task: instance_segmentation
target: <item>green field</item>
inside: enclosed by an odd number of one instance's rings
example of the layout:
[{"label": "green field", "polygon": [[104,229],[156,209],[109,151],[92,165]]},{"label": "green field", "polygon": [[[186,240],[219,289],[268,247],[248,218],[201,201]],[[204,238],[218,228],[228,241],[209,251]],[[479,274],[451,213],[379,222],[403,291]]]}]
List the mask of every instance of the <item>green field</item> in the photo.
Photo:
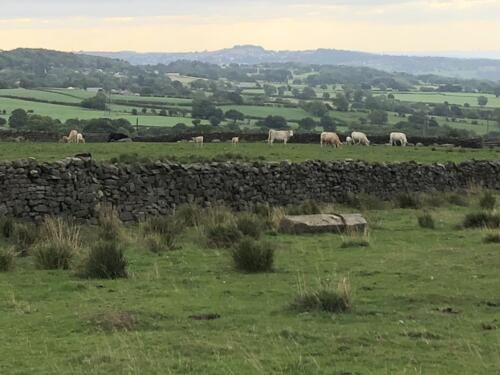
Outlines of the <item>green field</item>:
[{"label": "green field", "polygon": [[[417,211],[400,209],[368,210],[364,212],[371,225],[368,248],[341,248],[342,237],[334,234],[292,236],[282,234],[264,236],[276,249],[274,272],[258,274],[239,273],[233,268],[229,250],[217,250],[206,246],[202,230],[187,230],[182,236],[179,249],[159,256],[148,251],[135,227],[129,227],[125,255],[128,260],[129,279],[109,280],[81,279],[71,271],[44,271],[35,268],[33,257],[17,258],[15,270],[0,273],[0,374],[376,374],[500,374],[500,356],[498,274],[500,254],[497,244],[482,244],[486,230],[460,230],[456,228],[466,213],[477,210],[477,200],[468,208],[449,206],[429,209],[438,222],[435,230],[419,228],[416,219]],[[301,291],[317,288],[320,283],[335,285],[340,278],[348,278],[351,285],[352,310],[339,314],[316,311],[299,312],[289,307]],[[96,237],[95,228],[83,228],[84,246],[93,246]],[[191,315],[216,314],[220,317],[214,320],[192,320]],[[335,211],[352,212],[352,208],[338,206]]]},{"label": "green field", "polygon": [[205,158],[257,160],[278,161],[288,160],[294,162],[309,160],[342,160],[346,159],[363,160],[373,162],[392,162],[413,161],[427,163],[452,161],[459,162],[473,159],[480,160],[500,160],[500,150],[478,149],[469,149],[451,150],[443,148],[436,148],[424,147],[418,148],[408,147],[372,146],[368,147],[356,146],[344,147],[340,149],[322,148],[318,145],[296,144],[276,144],[272,146],[265,144],[263,139],[262,143],[243,143],[235,147],[228,143],[220,143],[205,144],[203,148],[198,148],[189,143],[94,143],[82,144],[30,143],[0,143],[0,160],[11,160],[34,157],[39,160],[50,161],[58,160],[82,152],[91,152],[95,160],[108,160],[123,154],[135,154],[139,157],[155,159],[166,158],[173,158],[183,161],[190,161],[199,158]]},{"label": "green field", "polygon": [[312,117],[307,112],[300,108],[288,108],[268,106],[235,105],[219,106],[225,112],[231,109],[239,111],[246,116],[264,118],[270,115],[277,116],[281,116],[288,120],[298,120],[302,119],[306,117]]},{"label": "green field", "polygon": [[500,107],[500,99],[494,95],[488,94],[456,93],[436,93],[414,92],[392,92],[396,99],[403,101],[409,102],[438,103],[448,102],[450,104],[455,104],[463,106],[466,102],[472,106],[478,107],[477,98],[480,96],[484,96],[488,98],[488,102],[487,107],[496,108]]}]

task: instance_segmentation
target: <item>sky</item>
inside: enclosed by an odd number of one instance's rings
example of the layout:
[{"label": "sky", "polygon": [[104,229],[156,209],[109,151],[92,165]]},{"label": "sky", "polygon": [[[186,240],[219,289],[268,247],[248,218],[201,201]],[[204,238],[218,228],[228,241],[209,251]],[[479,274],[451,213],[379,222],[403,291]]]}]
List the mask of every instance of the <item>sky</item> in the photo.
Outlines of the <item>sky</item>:
[{"label": "sky", "polygon": [[72,51],[110,51],[133,50],[141,52],[173,52],[215,50],[241,44],[252,44],[275,50],[295,50],[330,48],[388,53],[458,54],[500,57],[500,0],[291,0],[127,0],[0,0],[0,49],[6,50],[22,47],[33,47]]}]

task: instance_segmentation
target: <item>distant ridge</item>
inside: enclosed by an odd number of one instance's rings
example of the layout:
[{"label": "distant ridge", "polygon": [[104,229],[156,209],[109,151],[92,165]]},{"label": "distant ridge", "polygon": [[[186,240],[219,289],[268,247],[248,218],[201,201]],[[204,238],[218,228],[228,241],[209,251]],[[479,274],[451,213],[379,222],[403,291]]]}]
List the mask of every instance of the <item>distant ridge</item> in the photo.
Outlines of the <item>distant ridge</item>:
[{"label": "distant ridge", "polygon": [[373,68],[391,72],[401,72],[413,74],[433,74],[451,77],[477,79],[484,79],[500,81],[500,60],[491,59],[463,58],[424,56],[396,55],[380,54],[334,49],[321,49],[301,51],[277,51],[267,50],[260,46],[250,45],[238,45],[233,47],[214,51],[191,52],[181,53],[140,53],[132,51],[110,52],[80,52],[86,54],[104,57],[118,58],[135,65],[143,65],[166,64],[178,60],[192,60],[218,64],[248,64],[293,62],[307,64],[361,66]]}]

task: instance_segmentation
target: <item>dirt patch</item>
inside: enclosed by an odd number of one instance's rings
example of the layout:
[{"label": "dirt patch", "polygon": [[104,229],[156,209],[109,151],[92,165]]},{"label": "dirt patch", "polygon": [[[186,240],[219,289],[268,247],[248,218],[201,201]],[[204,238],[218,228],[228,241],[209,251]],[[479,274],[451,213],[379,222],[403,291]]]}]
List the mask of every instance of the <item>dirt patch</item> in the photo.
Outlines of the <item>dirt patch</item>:
[{"label": "dirt patch", "polygon": [[137,329],[139,321],[135,315],[129,312],[118,311],[120,312],[107,312],[99,314],[90,319],[90,323],[94,326],[101,330],[106,332],[123,331],[131,331]]},{"label": "dirt patch", "polygon": [[201,321],[205,320],[206,321],[211,320],[215,320],[220,318],[221,317],[219,314],[215,313],[204,313],[206,314],[202,314],[190,315],[189,318],[195,320]]}]

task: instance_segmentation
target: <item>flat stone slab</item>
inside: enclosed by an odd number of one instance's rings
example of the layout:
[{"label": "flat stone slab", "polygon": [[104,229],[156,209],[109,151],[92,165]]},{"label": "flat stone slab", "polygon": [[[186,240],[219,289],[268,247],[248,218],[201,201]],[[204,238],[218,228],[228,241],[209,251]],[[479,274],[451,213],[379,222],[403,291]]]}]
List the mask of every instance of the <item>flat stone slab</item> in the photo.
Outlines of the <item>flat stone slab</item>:
[{"label": "flat stone slab", "polygon": [[327,214],[305,215],[290,215],[283,218],[280,224],[280,231],[287,233],[297,234],[308,233],[340,233],[352,231],[363,231],[367,228],[368,224],[365,218],[360,214],[354,213],[356,214]]}]

